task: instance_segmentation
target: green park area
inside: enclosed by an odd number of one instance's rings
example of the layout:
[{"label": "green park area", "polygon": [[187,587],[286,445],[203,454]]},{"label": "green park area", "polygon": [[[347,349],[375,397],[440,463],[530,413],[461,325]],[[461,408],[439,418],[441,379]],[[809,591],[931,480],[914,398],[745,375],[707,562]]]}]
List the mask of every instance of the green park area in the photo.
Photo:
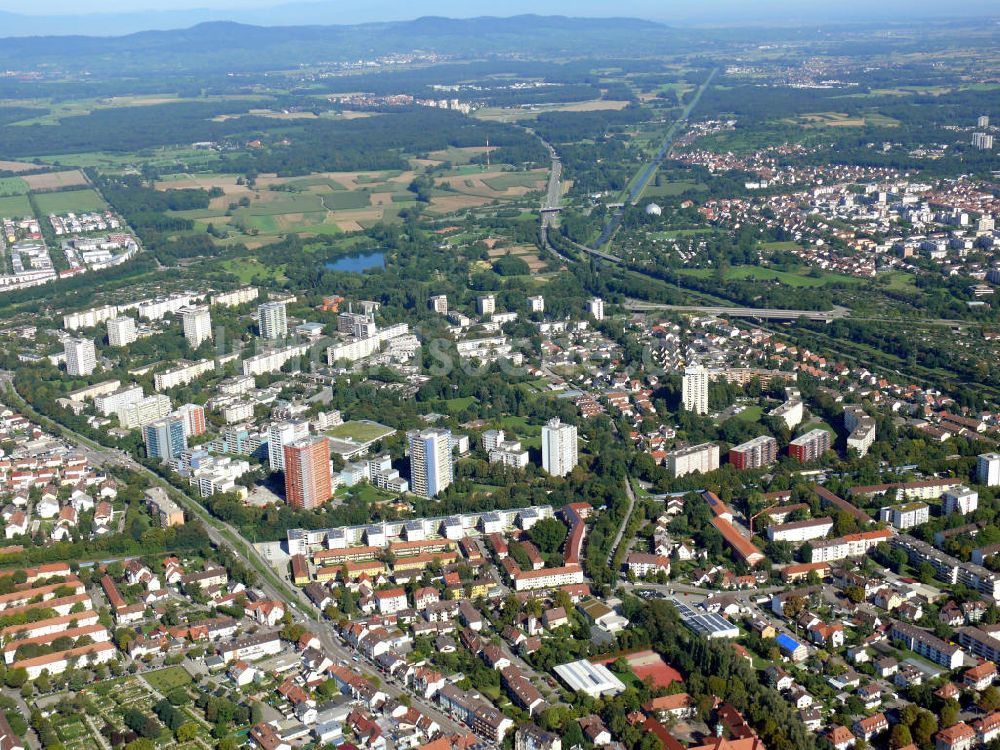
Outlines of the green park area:
[{"label": "green park area", "polygon": [[328,436],[335,439],[349,441],[361,444],[367,444],[387,437],[393,434],[395,430],[382,424],[368,420],[354,420],[329,429],[324,433]]},{"label": "green park area", "polygon": [[[759,281],[777,281],[789,286],[805,288],[810,287],[820,287],[835,283],[843,283],[855,285],[864,283],[864,279],[857,277],[823,271],[818,273],[809,269],[804,269],[800,272],[790,272],[777,270],[759,266],[735,266],[726,270],[723,277],[725,281],[751,279]],[[716,273],[715,269],[681,269],[679,274],[700,278],[714,278]]]}]

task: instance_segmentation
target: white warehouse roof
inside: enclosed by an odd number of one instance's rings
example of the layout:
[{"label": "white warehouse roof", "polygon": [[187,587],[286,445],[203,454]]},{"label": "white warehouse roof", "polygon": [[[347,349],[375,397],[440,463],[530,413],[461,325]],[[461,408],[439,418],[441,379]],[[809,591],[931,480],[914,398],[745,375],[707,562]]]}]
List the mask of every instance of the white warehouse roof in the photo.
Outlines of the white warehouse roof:
[{"label": "white warehouse roof", "polygon": [[583,692],[591,697],[596,698],[607,695],[613,696],[625,691],[625,685],[604,666],[599,664],[594,664],[586,660],[578,661],[556,666],[555,671],[571,690]]}]

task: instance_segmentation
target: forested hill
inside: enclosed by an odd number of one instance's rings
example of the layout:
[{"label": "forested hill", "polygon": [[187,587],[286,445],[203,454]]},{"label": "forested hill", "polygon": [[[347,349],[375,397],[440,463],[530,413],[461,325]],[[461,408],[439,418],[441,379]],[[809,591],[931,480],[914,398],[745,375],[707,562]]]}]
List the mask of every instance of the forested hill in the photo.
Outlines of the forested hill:
[{"label": "forested hill", "polygon": [[663,53],[679,46],[697,44],[697,38],[651,22],[632,19],[590,19],[553,16],[518,16],[507,18],[452,19],[429,17],[409,21],[347,26],[311,26],[265,27],[225,22],[204,23],[183,30],[147,31],[119,37],[10,37],[0,42],[0,68],[23,70],[43,65],[71,70],[84,69],[96,74],[162,71],[197,73],[267,70],[321,62],[349,61],[417,51],[463,57],[515,54],[544,56],[551,58],[624,54]]}]

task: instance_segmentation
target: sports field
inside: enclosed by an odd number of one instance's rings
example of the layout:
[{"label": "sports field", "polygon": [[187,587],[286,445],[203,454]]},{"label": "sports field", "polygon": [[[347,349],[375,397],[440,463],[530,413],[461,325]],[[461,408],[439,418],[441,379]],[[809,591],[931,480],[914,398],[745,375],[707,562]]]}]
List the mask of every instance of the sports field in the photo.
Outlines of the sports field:
[{"label": "sports field", "polygon": [[667,664],[660,655],[651,650],[642,650],[594,662],[606,665],[612,664],[619,658],[624,658],[639,681],[644,681],[647,677],[651,680],[654,687],[669,688],[674,682],[683,683],[683,677],[677,670]]}]

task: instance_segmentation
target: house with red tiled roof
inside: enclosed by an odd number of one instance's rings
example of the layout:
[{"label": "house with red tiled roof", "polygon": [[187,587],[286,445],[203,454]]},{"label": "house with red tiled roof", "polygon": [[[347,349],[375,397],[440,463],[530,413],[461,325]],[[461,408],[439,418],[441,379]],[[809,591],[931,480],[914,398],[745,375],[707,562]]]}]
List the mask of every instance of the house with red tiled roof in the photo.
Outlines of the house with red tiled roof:
[{"label": "house with red tiled roof", "polygon": [[13,732],[4,713],[0,711],[0,750],[24,750],[24,744],[21,738]]},{"label": "house with red tiled roof", "polygon": [[244,607],[247,615],[254,618],[259,624],[269,627],[274,627],[281,622],[285,614],[285,609],[282,602],[274,600],[263,600],[254,602],[247,602]]},{"label": "house with red tiled roof", "polygon": [[997,669],[995,664],[991,661],[987,661],[966,671],[963,675],[962,680],[963,685],[979,691],[983,690],[990,686],[996,680],[997,674]]},{"label": "house with red tiled roof", "polygon": [[957,697],[960,693],[959,689],[953,682],[945,682],[939,689],[934,692],[934,695],[939,698],[946,701]]},{"label": "house with red tiled roof", "polygon": [[976,740],[976,733],[974,729],[964,722],[960,722],[956,724],[940,731],[935,736],[935,744],[936,750],[971,750],[972,747]]},{"label": "house with red tiled roof", "polygon": [[827,738],[835,750],[846,750],[856,744],[856,738],[850,730],[840,725],[836,725],[827,732]]},{"label": "house with red tiled roof", "polygon": [[667,716],[679,719],[693,715],[694,709],[689,696],[686,692],[655,698],[643,705],[643,710],[649,714],[653,714],[664,720]]},{"label": "house with red tiled roof", "polygon": [[870,741],[873,736],[889,730],[889,723],[886,717],[883,713],[879,712],[872,716],[860,719],[855,722],[853,727],[853,731],[856,736],[863,737],[865,741]]},{"label": "house with red tiled roof", "polygon": [[274,728],[270,724],[262,723],[252,727],[249,734],[256,744],[263,750],[291,750],[291,745],[287,742],[281,739]]},{"label": "house with red tiled roof", "polygon": [[996,711],[987,716],[974,722],[972,726],[976,733],[978,742],[985,745],[1000,737],[1000,711]]}]

